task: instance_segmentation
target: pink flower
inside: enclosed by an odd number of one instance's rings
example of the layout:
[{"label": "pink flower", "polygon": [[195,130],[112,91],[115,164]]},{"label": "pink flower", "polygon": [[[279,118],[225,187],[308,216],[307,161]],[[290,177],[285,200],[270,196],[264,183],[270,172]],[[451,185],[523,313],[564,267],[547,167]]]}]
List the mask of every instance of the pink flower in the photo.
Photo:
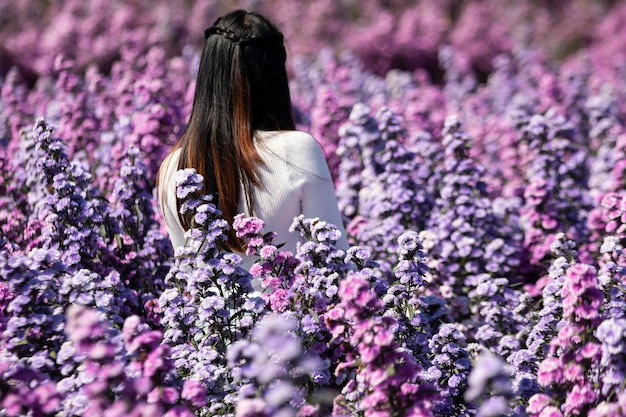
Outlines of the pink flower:
[{"label": "pink flower", "polygon": [[357,296],[355,301],[358,306],[366,307],[369,306],[370,302],[376,299],[377,299],[376,296],[373,291],[369,290],[369,288],[363,288],[363,289]]},{"label": "pink flower", "polygon": [[409,383],[403,383],[400,388],[403,395],[404,394],[413,394],[418,392],[419,387],[417,384]]},{"label": "pink flower", "polygon": [[18,395],[14,393],[8,393],[4,398],[2,402],[3,407],[7,416],[19,416],[23,412],[22,407],[23,399]]},{"label": "pink flower", "polygon": [[261,286],[264,288],[269,288],[275,290],[280,288],[281,286],[282,281],[280,278],[273,276],[269,275],[271,276],[266,276],[262,281]]},{"label": "pink flower", "polygon": [[327,319],[335,321],[343,318],[345,314],[345,311],[340,307],[333,307],[333,308],[327,311],[324,316]]},{"label": "pink flower", "polygon": [[367,283],[364,279],[357,276],[351,276],[344,280],[340,284],[340,296],[344,301],[353,300],[363,291],[369,287]]},{"label": "pink flower", "polygon": [[605,227],[605,232],[612,234],[617,230],[618,226],[618,222],[614,221],[616,220],[612,220],[608,222]]},{"label": "pink flower", "polygon": [[156,386],[147,396],[147,401],[150,403],[156,403],[162,400],[164,403],[171,404],[175,403],[179,397],[178,391],[174,388],[170,387],[160,387]]},{"label": "pink flower", "polygon": [[[362,400],[361,405],[366,409],[371,408],[375,408],[379,403],[385,404],[387,401],[386,394],[381,391],[375,391],[368,395]],[[366,416],[372,415],[366,412]]]},{"label": "pink flower", "polygon": [[263,229],[264,225],[263,221],[257,218],[251,217],[247,217],[243,214],[237,214],[233,220],[233,227],[236,231],[238,237],[243,237],[247,235],[256,235],[261,233]]},{"label": "pink flower", "polygon": [[582,369],[579,365],[574,363],[570,363],[565,367],[564,376],[567,381],[576,382],[584,378],[583,370]]},{"label": "pink flower", "polygon": [[526,411],[532,414],[537,414],[541,412],[546,406],[552,402],[552,399],[548,395],[539,393],[532,396],[529,401]]},{"label": "pink flower", "polygon": [[362,346],[360,350],[359,350],[361,354],[361,358],[364,363],[370,363],[375,360],[378,355],[381,349],[377,346],[373,346],[369,345],[370,346]]},{"label": "pink flower", "polygon": [[260,254],[261,258],[271,260],[275,258],[278,253],[278,249],[273,245],[266,245],[260,250]]},{"label": "pink flower", "polygon": [[586,343],[577,353],[577,360],[584,358],[588,359],[590,358],[601,357],[602,353],[602,349],[601,345],[591,342]]},{"label": "pink flower", "polygon": [[611,209],[607,210],[607,217],[612,220],[620,217],[622,213],[620,209],[618,208],[613,208],[615,209]]},{"label": "pink flower", "polygon": [[265,268],[258,262],[253,264],[250,268],[250,272],[254,278],[260,278],[264,273],[265,272]]},{"label": "pink flower", "polygon": [[597,276],[595,268],[593,266],[581,263],[576,263],[567,269],[567,280],[565,284],[574,294],[581,294],[584,289],[597,286]]},{"label": "pink flower", "polygon": [[550,230],[555,229],[558,225],[558,221],[553,218],[549,216],[545,215],[543,216],[542,217],[541,224],[542,228],[546,230]]},{"label": "pink flower", "polygon": [[563,370],[562,365],[559,359],[554,357],[550,357],[543,360],[539,366],[537,377],[538,383],[543,386],[547,386],[552,383],[556,383],[561,382],[563,375]]},{"label": "pink flower", "polygon": [[298,410],[297,417],[311,417],[317,415],[317,414],[319,410],[319,406],[309,405],[311,404],[306,404]]},{"label": "pink flower", "polygon": [[562,301],[562,306],[564,311],[568,311],[571,312],[574,308],[578,300],[576,296],[577,295],[570,295],[569,292],[569,288],[565,287],[563,287],[562,292],[562,296],[564,297]]},{"label": "pink flower", "polygon": [[241,399],[237,404],[235,411],[235,417],[244,417],[260,415],[265,411],[266,404],[263,400],[258,398],[252,399]]},{"label": "pink flower", "polygon": [[591,304],[585,304],[574,307],[574,315],[582,319],[587,320],[591,320],[599,316],[598,308],[600,304],[598,300],[594,300]]},{"label": "pink flower", "polygon": [[394,337],[393,333],[388,330],[384,329],[382,329],[376,333],[374,337],[374,343],[380,346],[386,346],[390,345],[393,341]]},{"label": "pink flower", "polygon": [[593,403],[596,399],[597,395],[589,385],[585,384],[586,385],[575,385],[567,395],[565,403],[565,412],[568,414],[579,414],[579,410],[585,405]]},{"label": "pink flower", "polygon": [[560,410],[556,407],[552,405],[549,405],[542,410],[538,417],[563,417],[563,415]]},{"label": "pink flower", "polygon": [[385,381],[389,378],[389,374],[386,369],[377,369],[370,373],[369,378],[370,385],[371,387],[375,387],[379,385]]},{"label": "pink flower", "polygon": [[282,312],[288,307],[289,303],[289,290],[283,289],[276,289],[270,296],[270,304],[273,311]]},{"label": "pink flower", "polygon": [[162,390],[162,397],[163,401],[169,404],[172,404],[179,400],[179,393],[177,389],[173,387],[163,387]]},{"label": "pink flower", "polygon": [[606,209],[610,209],[615,207],[618,205],[619,201],[619,196],[615,193],[609,193],[602,198],[601,202],[601,206]]},{"label": "pink flower", "polygon": [[189,401],[195,407],[201,407],[206,405],[207,399],[207,391],[204,385],[200,381],[196,380],[189,379],[184,382],[181,394],[182,398]]},{"label": "pink flower", "polygon": [[373,326],[372,319],[365,319],[355,325],[354,328],[352,337],[356,343],[363,342],[370,344],[373,340],[373,336],[370,330],[371,330]]}]

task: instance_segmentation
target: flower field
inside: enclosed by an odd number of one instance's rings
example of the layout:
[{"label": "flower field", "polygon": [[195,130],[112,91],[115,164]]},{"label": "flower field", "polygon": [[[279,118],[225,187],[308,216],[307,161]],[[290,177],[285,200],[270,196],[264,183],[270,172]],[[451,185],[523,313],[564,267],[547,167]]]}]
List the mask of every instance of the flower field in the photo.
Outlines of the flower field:
[{"label": "flower field", "polygon": [[[0,416],[291,416],[340,417],[459,416],[626,417],[626,23],[626,4],[618,1],[577,0],[502,2],[495,0],[250,1],[0,1]],[[158,166],[183,129],[190,111],[202,33],[218,16],[237,7],[259,10],[274,19],[286,35],[292,99],[298,128],[310,132],[325,149],[352,248],[337,249],[337,228],[317,219],[295,218],[291,229],[303,239],[296,253],[285,252],[259,219],[238,216],[230,227],[207,196],[196,196],[203,179],[192,169],[177,173],[179,197],[191,196],[181,208],[195,214],[187,245],[174,253],[156,204],[155,183]],[[260,259],[248,271],[240,267],[240,256],[221,250],[226,228],[233,227]],[[264,294],[253,292],[251,279],[261,280]]]}]

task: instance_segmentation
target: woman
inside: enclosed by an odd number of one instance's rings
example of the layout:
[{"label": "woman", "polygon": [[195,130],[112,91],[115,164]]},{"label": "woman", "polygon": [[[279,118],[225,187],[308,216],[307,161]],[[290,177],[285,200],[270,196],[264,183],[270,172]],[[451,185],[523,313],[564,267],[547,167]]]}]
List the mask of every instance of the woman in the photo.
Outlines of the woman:
[{"label": "woman", "polygon": [[[231,225],[235,214],[242,212],[264,220],[266,231],[276,231],[275,243],[285,243],[284,250],[296,251],[296,237],[288,231],[293,218],[301,214],[310,218],[316,217],[336,225],[342,233],[340,248],[348,247],[333,185],[322,149],[312,136],[295,130],[285,63],[286,53],[282,35],[270,21],[260,14],[238,10],[221,17],[207,30],[198,73],[193,107],[188,125],[160,168],[158,190],[168,231],[175,249],[185,244],[184,231],[189,228],[191,219],[178,211],[181,202],[176,199],[174,174],[178,169],[193,168],[205,178],[203,192],[213,194],[224,217]],[[244,244],[230,229],[227,244],[231,250],[241,253],[245,250]],[[244,267],[250,267],[254,259],[244,256]]]}]

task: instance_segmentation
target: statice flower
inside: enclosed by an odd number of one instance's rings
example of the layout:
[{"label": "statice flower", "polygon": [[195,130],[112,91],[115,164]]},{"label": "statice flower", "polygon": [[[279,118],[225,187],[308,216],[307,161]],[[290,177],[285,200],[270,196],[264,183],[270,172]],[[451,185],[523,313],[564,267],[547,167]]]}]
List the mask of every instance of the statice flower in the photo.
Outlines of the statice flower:
[{"label": "statice flower", "polygon": [[235,229],[237,237],[243,239],[246,243],[246,255],[261,255],[260,252],[263,247],[271,244],[273,239],[276,235],[275,232],[269,232],[262,234],[264,226],[264,222],[258,218],[245,216],[243,213],[236,215],[233,221],[233,228]]},{"label": "statice flower", "polygon": [[593,196],[597,198],[607,192],[616,190],[619,186],[613,175],[616,163],[623,159],[623,152],[617,144],[620,131],[619,120],[615,107],[617,98],[607,89],[597,94],[589,97],[584,104],[589,126],[589,148],[596,150],[596,156],[591,161],[590,169],[589,186]]},{"label": "statice flower", "polygon": [[164,278],[171,265],[169,261],[173,253],[170,241],[160,230],[160,225],[157,220],[151,188],[146,167],[141,160],[141,153],[138,148],[130,146],[123,159],[119,177],[115,180],[112,192],[111,218],[120,225],[114,231],[111,244],[115,246],[113,252],[120,261],[116,269],[125,285],[138,291],[140,302],[148,315],[158,324],[157,314],[152,314],[153,305],[164,288]]},{"label": "statice flower", "polygon": [[122,229],[116,239],[119,246],[118,250],[124,254],[123,259],[128,263],[134,263],[139,267],[150,269],[164,268],[156,262],[160,259],[154,255],[160,251],[164,251],[163,257],[171,256],[171,251],[165,243],[163,237],[159,240],[154,239],[153,234],[158,233],[159,226],[154,208],[152,189],[148,176],[147,168],[142,162],[142,152],[136,147],[130,146],[125,153],[120,170],[119,176],[116,180],[112,192],[112,217],[118,220]]},{"label": "statice flower", "polygon": [[[14,246],[24,249],[42,246],[42,230],[45,225],[46,200],[48,193],[40,178],[40,173],[36,163],[41,155],[41,150],[37,148],[35,137],[32,130],[22,129],[20,133],[12,143],[17,145],[12,159],[8,159],[8,155],[0,158],[0,168],[2,172],[0,176],[0,216],[0,234]],[[6,153],[11,152],[10,146]]]},{"label": "statice flower", "polygon": [[107,395],[113,387],[120,385],[124,380],[124,363],[118,360],[122,350],[122,341],[115,337],[118,333],[106,319],[103,313],[77,305],[72,305],[67,310],[67,323],[64,330],[75,349],[75,353],[80,359],[81,365],[77,370],[77,389],[65,398],[70,415],[79,415],[88,411],[95,412],[107,408]]},{"label": "statice flower", "polygon": [[428,366],[431,362],[425,353],[429,351],[428,342],[438,330],[440,323],[449,318],[447,307],[444,300],[433,295],[427,295],[424,288],[424,281],[430,278],[427,257],[423,250],[422,241],[418,233],[414,232],[405,232],[398,239],[398,263],[393,267],[394,280],[388,287],[382,298],[386,310],[385,315],[393,318],[397,321],[396,340],[399,345],[408,348],[419,361],[422,366]]},{"label": "statice flower", "polygon": [[322,313],[327,306],[339,300],[337,295],[339,282],[347,273],[349,266],[345,261],[346,253],[335,246],[341,234],[335,226],[317,218],[309,219],[301,215],[296,217],[290,227],[290,232],[300,234],[301,241],[297,246],[295,257],[299,263],[294,270],[294,279],[290,291],[295,294],[301,295],[305,301],[304,303],[314,309],[315,313]]},{"label": "statice flower", "polygon": [[[443,165],[442,182],[428,226],[433,238],[429,255],[434,261],[432,284],[440,286],[438,290],[444,298],[450,300],[451,310],[456,320],[472,317],[469,338],[475,338],[488,345],[493,345],[501,335],[515,333],[519,325],[511,313],[511,309],[502,306],[516,304],[520,293],[508,284],[516,279],[515,274],[519,267],[518,245],[513,236],[505,234],[499,218],[495,217],[482,176],[483,169],[470,158],[469,151],[471,137],[465,132],[461,123],[456,117],[450,117],[446,120],[443,142],[445,151]],[[488,326],[478,333],[482,325]]]},{"label": "statice flower", "polygon": [[595,213],[597,217],[594,221],[590,220],[595,233],[592,237],[594,245],[590,245],[592,249],[599,247],[600,254],[615,252],[618,258],[624,255],[616,252],[623,250],[623,247],[626,242],[626,195],[621,191],[607,193],[601,198],[599,207],[596,207]]},{"label": "statice flower", "polygon": [[[76,348],[76,354],[83,358],[78,371],[78,380],[82,382],[77,393],[66,398],[68,408],[78,415],[90,414],[101,415],[136,415],[193,416],[192,410],[206,403],[200,400],[190,382],[181,387],[175,375],[172,361],[169,357],[170,347],[161,343],[161,333],[143,328],[137,316],[131,316],[124,323],[121,334],[97,311],[75,305],[70,307],[67,312],[68,319],[66,330],[69,339]],[[76,409],[75,404],[80,403],[82,398],[83,409]]]},{"label": "statice flower", "polygon": [[340,140],[336,151],[341,160],[339,167],[339,175],[336,180],[336,185],[339,207],[344,217],[344,222],[348,223],[359,214],[359,192],[366,184],[362,176],[364,165],[363,154],[366,150],[361,142],[367,143],[377,132],[377,126],[374,120],[369,117],[369,108],[361,103],[356,103],[350,113],[349,122],[341,126],[339,130]]},{"label": "statice flower", "polygon": [[[321,364],[311,376],[316,387],[312,391],[323,396],[324,389],[340,389],[350,382],[343,373],[332,376],[333,369],[345,360],[346,351],[332,339],[333,335],[326,322],[319,318],[339,302],[339,287],[349,274],[359,270],[362,278],[366,277],[372,286],[379,289],[381,297],[388,286],[377,278],[374,271],[377,267],[369,252],[359,247],[352,247],[345,253],[335,247],[339,234],[334,226],[318,219],[307,219],[301,216],[293,220],[292,231],[300,234],[301,240],[297,247],[295,256],[288,252],[282,252],[271,243],[256,247],[259,259],[251,269],[251,273],[262,281],[263,287],[271,292],[264,294],[271,309],[278,313],[290,314],[299,321],[299,328],[303,354]],[[414,233],[400,239],[400,254],[408,259],[397,269],[398,277],[402,276],[408,288],[415,289],[420,285],[426,270],[418,236]],[[267,238],[261,235],[263,227],[259,220],[240,217],[234,226],[250,241],[264,242]],[[410,311],[420,311],[414,314],[428,327],[430,313],[433,323],[440,318],[437,308],[430,308],[437,303],[419,299],[415,296],[417,305],[405,305]],[[423,349],[416,347],[416,354],[424,358],[427,338],[409,324],[401,335],[402,345],[414,345],[419,334]],[[263,408],[261,403],[257,399],[245,402],[246,407]],[[402,309],[399,303],[388,308],[387,315],[393,315],[391,308]],[[324,415],[324,404],[320,404],[319,412]],[[402,314],[412,315],[408,310]]]},{"label": "statice flower", "polygon": [[[430,136],[438,136],[441,130],[446,113],[446,102],[445,93],[435,84],[426,71],[419,69],[410,74],[403,72],[399,76],[409,78],[404,80],[401,85],[393,85],[391,97],[387,99],[381,107],[386,106],[402,116],[406,127],[411,134],[407,144],[410,149],[423,156],[420,152],[421,141]],[[423,163],[435,162],[435,160],[424,159]],[[434,141],[428,141],[431,145],[435,145]]]},{"label": "statice flower", "polygon": [[588,234],[586,223],[586,216],[591,207],[590,195],[587,190],[587,173],[585,163],[586,154],[573,140],[574,131],[571,122],[553,111],[543,115],[533,115],[519,120],[517,127],[522,133],[522,137],[529,149],[526,167],[526,174],[529,185],[524,193],[525,205],[521,210],[523,225],[525,231],[524,246],[528,254],[526,265],[530,274],[538,274],[535,280],[544,274],[547,257],[550,252],[550,245],[556,233],[563,232],[578,245],[586,241]]},{"label": "statice flower", "polygon": [[118,272],[114,271],[104,277],[96,273],[86,269],[81,269],[73,273],[67,275],[58,289],[60,295],[62,295],[68,304],[79,304],[83,306],[96,308],[108,312],[108,316],[114,321],[119,323],[123,322],[122,314],[128,311],[129,307],[133,307],[134,312],[137,306],[123,306],[119,305],[120,299],[120,293],[127,291],[122,284]]},{"label": "statice flower", "polygon": [[45,246],[60,250],[64,262],[71,267],[81,265],[90,269],[98,270],[97,259],[103,256],[98,252],[105,252],[106,245],[100,230],[104,226],[106,209],[102,199],[97,198],[98,194],[90,184],[90,174],[81,167],[70,162],[64,149],[65,145],[61,138],[54,135],[55,127],[46,123],[43,119],[38,119],[33,128],[38,149],[42,152],[37,163],[43,177],[43,182],[51,191],[46,200],[46,225],[42,232]]},{"label": "statice flower", "polygon": [[245,339],[264,310],[265,302],[253,293],[250,273],[240,267],[241,257],[234,253],[227,252],[222,249],[226,237],[224,230],[228,225],[217,208],[212,204],[209,196],[199,194],[203,178],[192,169],[177,172],[177,195],[188,197],[181,206],[181,213],[191,211],[194,220],[191,228],[186,233],[186,245],[177,250],[173,265],[165,280],[166,288],[159,298],[159,305],[162,310],[161,323],[164,327],[163,341],[171,347],[171,355],[176,369],[185,379],[200,381],[208,390],[209,403],[202,413],[209,415],[221,414],[233,412],[236,399],[237,386],[229,372],[226,361],[226,349],[237,340]]},{"label": "statice flower", "polygon": [[348,117],[349,109],[347,105],[340,103],[346,101],[344,97],[340,95],[336,88],[330,84],[324,84],[319,87],[316,92],[315,103],[311,111],[310,118],[310,129],[311,133],[321,144],[328,159],[328,163],[332,178],[337,178],[339,173],[340,158],[336,151],[339,143],[339,136],[338,132],[341,125]]},{"label": "statice flower", "polygon": [[278,312],[284,311],[290,303],[290,288],[295,279],[295,268],[299,263],[290,251],[280,251],[278,247],[273,244],[274,232],[262,233],[264,224],[262,220],[252,217],[246,217],[242,214],[238,214],[234,219],[233,226],[238,236],[244,239],[246,243],[246,254],[258,254],[258,260],[251,266],[250,271],[255,281],[259,283],[264,293],[263,298],[268,302],[271,309]]},{"label": "statice flower", "polygon": [[[352,204],[357,204],[358,212],[357,217],[352,217],[347,227],[348,232],[359,245],[367,249],[379,262],[382,269],[391,276],[391,267],[395,262],[395,247],[397,238],[406,230],[419,230],[423,229],[432,207],[432,198],[427,189],[428,176],[424,176],[424,168],[418,155],[408,150],[405,144],[407,134],[398,115],[388,108],[382,107],[372,118],[369,107],[358,105],[353,108],[352,124],[343,125],[346,132],[356,131],[345,137],[344,146],[352,145],[355,149],[362,149],[357,156],[361,159],[362,169],[359,173],[363,185],[357,188],[358,196]],[[344,190],[338,186],[340,202]],[[356,189],[352,188],[346,193],[354,193]]]},{"label": "statice flower", "polygon": [[469,355],[465,348],[465,336],[452,324],[445,324],[440,327],[438,332],[432,336],[428,343],[433,364],[423,371],[422,378],[426,381],[434,384],[440,389],[441,399],[435,401],[433,411],[436,416],[469,416],[475,413],[472,404],[465,401],[464,397],[472,365]]},{"label": "statice flower", "polygon": [[188,118],[192,97],[186,97],[195,85],[192,74],[195,57],[172,57],[168,59],[162,45],[151,45],[145,48],[139,47],[137,41],[129,39],[128,43],[116,52],[122,56],[111,66],[110,74],[105,75],[94,71],[86,71],[85,80],[97,108],[102,131],[99,145],[92,158],[104,164],[96,168],[98,184],[102,190],[112,190],[117,176],[109,177],[102,175],[108,171],[119,172],[123,166],[126,152],[129,147],[134,146],[142,151],[140,162],[145,165],[150,186],[154,186],[159,166],[177,139]]},{"label": "statice flower", "polygon": [[602,355],[601,343],[592,335],[602,320],[602,304],[604,300],[603,294],[598,287],[597,273],[594,267],[581,263],[575,263],[567,268],[565,280],[561,289],[563,312],[563,321],[559,326],[558,333],[550,342],[550,349],[547,355],[539,364],[537,372],[537,381],[546,394],[536,394],[530,399],[529,406],[535,403],[533,416],[539,415],[549,402],[541,400],[542,407],[537,405],[538,400],[545,397],[558,404],[563,404],[563,415],[575,415],[587,413],[598,401],[598,393],[593,387],[601,382],[601,377],[596,371]]},{"label": "statice flower", "polygon": [[606,317],[617,319],[626,317],[626,287],[624,284],[624,276],[626,272],[623,265],[624,253],[620,245],[616,244],[617,239],[613,236],[607,236],[601,248],[605,249],[598,274],[599,288],[603,291],[606,302],[604,308]]},{"label": "statice flower", "polygon": [[100,128],[99,119],[95,113],[89,92],[85,85],[75,61],[61,54],[54,59],[53,70],[56,74],[54,87],[56,95],[55,111],[48,115],[50,119],[54,120],[58,127],[57,134],[62,137],[67,138],[67,146],[66,150],[69,155],[73,155],[78,152],[82,152],[86,155],[92,155],[99,142],[92,140],[97,136]]},{"label": "statice flower", "polygon": [[312,377],[318,365],[316,358],[307,357],[302,350],[298,336],[298,320],[290,313],[265,316],[254,329],[250,340],[240,340],[229,346],[227,353],[228,365],[235,379],[241,386],[234,416],[280,415],[285,416],[295,416],[298,410],[311,407],[307,402],[307,387],[311,387]]},{"label": "statice flower", "polygon": [[343,378],[348,378],[348,382],[344,385],[341,396],[335,399],[334,414],[357,413],[365,416],[384,415],[404,415],[408,416],[429,415],[433,400],[437,397],[432,387],[419,381],[420,366],[410,352],[401,348],[394,342],[395,322],[394,318],[379,315],[382,304],[370,287],[367,277],[363,277],[361,272],[350,273],[341,283],[339,290],[340,302],[334,306],[324,314],[324,319],[333,337],[333,341],[340,346],[343,356],[335,372]]},{"label": "statice flower", "polygon": [[604,321],[600,324],[594,334],[598,340],[602,345],[602,356],[600,360],[600,364],[602,371],[602,393],[604,397],[609,398],[614,394],[623,391],[623,382],[626,378],[626,350],[624,346],[626,345],[626,318],[615,319],[611,318]]},{"label": "statice flower", "polygon": [[36,369],[23,366],[9,358],[3,357],[0,361],[0,403],[4,415],[11,417],[30,415],[37,416],[54,416],[61,411],[61,396],[54,381],[48,379]]},{"label": "statice flower", "polygon": [[511,403],[512,397],[510,371],[502,358],[486,351],[480,354],[476,359],[468,379],[468,388],[465,394],[465,399],[469,402],[475,402],[477,405],[476,417],[497,417],[509,415],[512,411]]},{"label": "statice flower", "polygon": [[555,240],[551,246],[552,253],[555,257],[548,268],[548,274],[533,287],[527,287],[530,291],[522,297],[515,314],[525,318],[521,322],[525,323],[525,327],[519,331],[511,342],[515,348],[509,353],[506,359],[511,368],[513,389],[522,404],[528,404],[528,400],[540,391],[540,387],[537,381],[537,365],[549,355],[550,343],[557,335],[559,328],[563,322],[562,289],[567,279],[567,270],[578,260],[578,253],[574,242],[566,238],[565,234],[560,233],[555,236]]},{"label": "statice flower", "polygon": [[63,329],[64,324],[63,309],[64,301],[59,289],[67,268],[60,261],[60,253],[55,250],[36,249],[25,255],[19,252],[9,255],[5,252],[0,252],[0,272],[13,296],[6,308],[8,315],[2,335],[2,345],[4,350],[14,356],[16,361],[29,368],[33,367],[41,372],[53,375],[57,372],[53,357],[64,340]]}]

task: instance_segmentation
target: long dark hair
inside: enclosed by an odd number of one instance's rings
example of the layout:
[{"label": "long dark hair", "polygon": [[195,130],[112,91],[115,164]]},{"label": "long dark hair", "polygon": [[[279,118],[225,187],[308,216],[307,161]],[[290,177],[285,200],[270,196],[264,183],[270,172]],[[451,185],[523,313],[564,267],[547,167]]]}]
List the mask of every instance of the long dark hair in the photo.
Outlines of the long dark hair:
[{"label": "long dark hair", "polygon": [[[264,163],[254,146],[254,132],[258,130],[295,130],[286,67],[286,53],[282,33],[265,17],[257,13],[237,10],[217,19],[213,25],[205,31],[205,41],[200,62],[192,111],[189,122],[171,153],[181,148],[178,169],[193,168],[204,177],[203,193],[210,193],[217,197],[217,206],[222,212],[223,218],[231,224],[238,211],[238,203],[240,196],[240,184],[243,184],[244,196],[249,213],[254,213],[253,186],[261,186],[258,176],[258,166]],[[244,244],[233,231],[229,229],[227,246],[233,250],[243,250]],[[191,224],[191,216],[178,214],[183,228],[188,229]]]}]

